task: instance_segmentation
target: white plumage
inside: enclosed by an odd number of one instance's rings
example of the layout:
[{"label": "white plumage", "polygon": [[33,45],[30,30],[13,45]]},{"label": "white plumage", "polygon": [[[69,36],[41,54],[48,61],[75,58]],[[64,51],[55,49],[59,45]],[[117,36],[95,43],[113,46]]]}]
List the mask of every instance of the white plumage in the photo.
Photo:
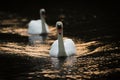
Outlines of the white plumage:
[{"label": "white plumage", "polygon": [[[74,42],[70,39],[66,39],[65,41],[64,39],[64,45],[65,51],[67,55],[68,56],[72,55],[76,53],[76,50]],[[52,45],[50,51],[50,55],[55,57],[59,57],[58,54],[59,53],[58,46],[58,40],[56,40]],[[64,55],[63,54],[63,56],[64,56]]]},{"label": "white plumage", "polygon": [[31,20],[28,24],[28,33],[30,34],[29,38],[29,42],[33,44],[34,44],[36,40],[41,41],[41,43],[44,43],[47,38],[49,31],[48,26],[45,20],[45,9],[40,9],[40,19],[36,20]]},{"label": "white plumage", "polygon": [[50,56],[57,57],[64,57],[74,55],[76,52],[76,48],[74,43],[72,39],[67,39],[63,40],[63,26],[62,22],[58,21],[56,24],[58,35],[58,40],[54,41],[54,43],[52,44],[49,54],[50,52]]},{"label": "white plumage", "polygon": [[[31,34],[39,34],[43,33],[42,30],[42,24],[40,23],[42,23],[40,19],[36,20],[31,20],[28,25],[28,33]],[[48,34],[49,32],[48,25],[45,23],[45,27]],[[44,33],[45,33],[45,32],[44,31]]]}]

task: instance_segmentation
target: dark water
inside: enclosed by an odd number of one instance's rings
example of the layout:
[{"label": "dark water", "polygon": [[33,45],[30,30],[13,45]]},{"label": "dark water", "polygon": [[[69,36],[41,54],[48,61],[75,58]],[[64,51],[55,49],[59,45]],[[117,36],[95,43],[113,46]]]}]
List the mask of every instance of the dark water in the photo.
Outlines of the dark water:
[{"label": "dark water", "polygon": [[[44,74],[49,74],[49,75],[53,74],[55,75],[66,76],[62,73],[64,72],[59,70],[62,70],[63,69],[62,65],[63,66],[64,62],[67,62],[68,60],[70,61],[74,61],[74,62],[70,62],[69,65],[66,65],[67,67],[63,67],[65,68],[67,69],[68,68],[68,70],[71,70],[70,66],[71,67],[73,66],[75,62],[76,61],[74,57],[66,58],[60,58],[62,59],[54,58],[47,57],[39,58],[35,58],[26,56],[22,56],[7,54],[6,55],[4,54],[2,55],[1,53],[0,60],[0,80],[28,80],[26,79],[31,80],[39,80],[52,79],[48,77],[50,76],[47,77],[47,75],[45,78]],[[54,70],[56,70],[61,71],[59,73],[55,73]],[[47,73],[49,70],[53,71],[53,73]],[[45,73],[39,73],[43,71],[45,71],[47,72]]]},{"label": "dark water", "polygon": [[[69,57],[65,58],[56,58],[46,57],[38,58],[32,57],[25,55],[24,56],[8,54],[4,53],[1,53],[0,56],[0,80],[44,80],[48,79],[53,80],[67,80],[65,79],[76,80],[80,79],[83,80],[119,80],[120,72],[115,69],[119,69],[120,65],[119,62],[120,58],[118,58],[120,53],[111,53],[104,55],[90,55],[82,57],[79,57],[77,58],[74,56]],[[98,74],[92,73],[93,72],[99,72],[102,71],[108,71],[110,72]],[[110,56],[113,55],[112,57]],[[118,56],[114,56],[117,55],[118,55]],[[110,70],[112,71],[109,71]]]}]

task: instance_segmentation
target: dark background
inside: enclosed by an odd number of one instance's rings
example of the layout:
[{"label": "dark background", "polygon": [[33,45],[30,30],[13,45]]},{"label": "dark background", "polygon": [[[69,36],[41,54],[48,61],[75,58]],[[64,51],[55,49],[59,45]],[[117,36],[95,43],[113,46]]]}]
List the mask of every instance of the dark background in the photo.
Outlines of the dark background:
[{"label": "dark background", "polygon": [[[71,34],[67,33],[70,35],[77,36],[83,38],[85,36],[84,33],[81,33],[83,31],[87,31],[88,34],[89,34],[93,35],[92,36],[88,35],[86,37],[91,37],[95,34],[95,33],[92,32],[94,31],[88,32],[92,29],[96,29],[96,33],[100,35],[100,36],[105,35],[110,35],[110,36],[114,34],[118,39],[120,37],[118,36],[120,32],[119,33],[120,19],[120,7],[119,2],[114,0],[115,1],[104,1],[96,0],[98,1],[90,0],[55,0],[57,1],[51,0],[13,0],[7,1],[9,0],[4,0],[4,1],[0,3],[0,11],[15,13],[22,16],[26,18],[27,17],[30,19],[28,20],[34,19],[38,19],[40,18],[39,11],[40,8],[44,8],[46,9],[47,19],[47,23],[50,24],[55,25],[56,21],[60,18],[57,17],[62,14],[65,16],[65,21],[66,25],[64,26],[67,26],[65,30],[68,30],[65,32],[71,32],[71,30],[75,29],[75,34]],[[99,35],[97,35],[93,37],[95,37],[99,36]],[[73,26],[77,28],[76,29],[74,28],[73,27]],[[76,34],[82,34],[80,35],[82,36],[78,35]],[[76,33],[79,32],[81,32],[80,33]],[[75,24],[70,24],[73,23]]]},{"label": "dark background", "polygon": [[99,1],[101,0],[96,1],[92,0],[93,1],[85,0],[78,0],[80,1],[72,0],[55,0],[57,1],[49,0],[13,0],[7,1],[9,0],[5,0],[1,2],[0,5],[0,9],[4,11],[10,11],[22,13],[27,12],[32,12],[32,11],[36,12],[37,9],[43,8],[43,7],[48,9],[49,11],[49,9],[60,8],[68,9],[68,8],[72,10],[73,9],[78,9],[76,10],[84,9],[85,12],[87,9],[91,9],[96,12],[105,12],[107,15],[112,14],[116,14],[118,13],[120,8],[119,3],[120,2],[112,1]]},{"label": "dark background", "polygon": [[91,12],[97,15],[106,15],[103,17],[113,18],[117,18],[117,22],[118,21],[119,15],[120,11],[119,13],[120,5],[119,7],[119,2],[114,0],[115,1],[104,1],[96,0],[98,1],[90,0],[54,0],[56,1],[52,0],[3,0],[0,4],[0,11],[5,11],[12,12],[25,15],[26,16],[31,16],[36,15],[37,18],[39,16],[38,12],[40,8],[46,8],[46,10],[48,14],[52,14],[57,13],[57,9],[58,10],[61,8],[65,10],[71,9],[70,10],[70,11],[75,10],[81,12],[79,13],[84,13]]}]

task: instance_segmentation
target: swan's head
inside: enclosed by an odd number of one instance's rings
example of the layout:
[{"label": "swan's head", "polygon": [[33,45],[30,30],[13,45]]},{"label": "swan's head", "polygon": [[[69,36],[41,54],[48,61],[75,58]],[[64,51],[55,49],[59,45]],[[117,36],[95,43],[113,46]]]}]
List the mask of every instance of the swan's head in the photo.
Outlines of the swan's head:
[{"label": "swan's head", "polygon": [[61,21],[57,21],[56,24],[57,30],[60,35],[61,35],[63,28],[63,23]]},{"label": "swan's head", "polygon": [[40,9],[40,13],[41,15],[45,15],[45,9]]}]

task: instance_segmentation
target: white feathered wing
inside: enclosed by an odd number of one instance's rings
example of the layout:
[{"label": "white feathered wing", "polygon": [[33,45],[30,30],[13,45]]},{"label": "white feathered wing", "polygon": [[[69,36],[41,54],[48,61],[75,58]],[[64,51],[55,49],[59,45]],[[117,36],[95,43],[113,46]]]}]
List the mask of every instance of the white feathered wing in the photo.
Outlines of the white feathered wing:
[{"label": "white feathered wing", "polygon": [[[41,34],[42,32],[42,25],[41,20],[31,20],[28,25],[28,33],[31,34]],[[47,33],[49,33],[48,25],[45,23],[45,25]]]},{"label": "white feathered wing", "polygon": [[[74,42],[73,43],[72,39],[65,39],[64,42],[65,51],[68,57],[69,56],[74,55],[76,52],[76,48]],[[60,57],[58,55],[59,50],[58,47],[58,40],[56,40],[52,45],[50,51],[50,56],[56,57]]]}]

